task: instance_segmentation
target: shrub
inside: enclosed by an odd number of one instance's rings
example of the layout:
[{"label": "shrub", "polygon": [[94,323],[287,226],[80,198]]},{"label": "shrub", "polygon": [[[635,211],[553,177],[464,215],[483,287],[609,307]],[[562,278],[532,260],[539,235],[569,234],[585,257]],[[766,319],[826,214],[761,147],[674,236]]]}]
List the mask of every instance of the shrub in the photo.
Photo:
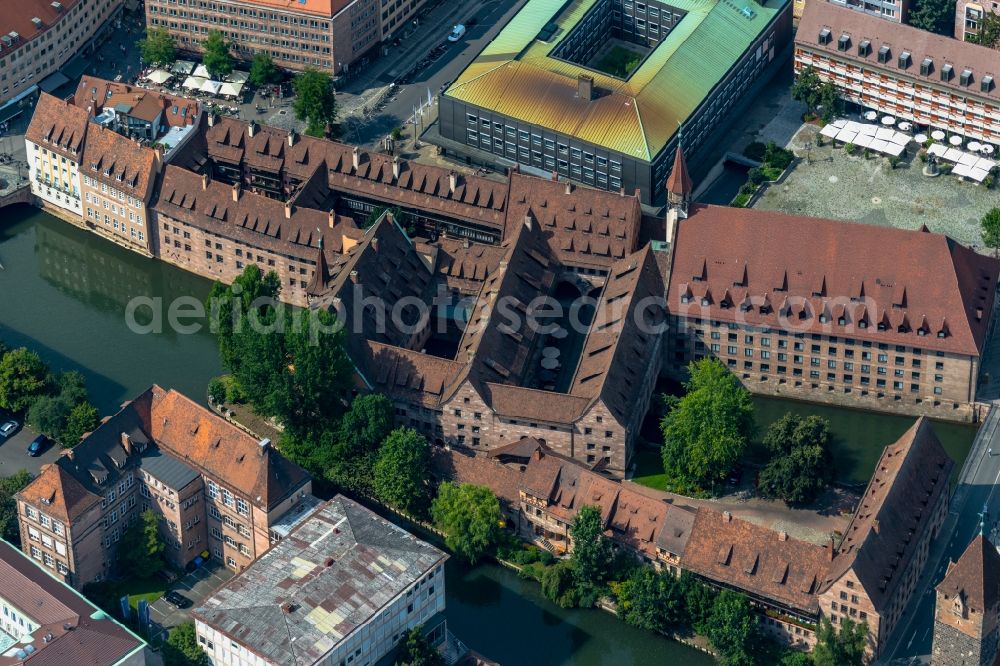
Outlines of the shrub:
[{"label": "shrub", "polygon": [[847,143],[844,147],[845,150],[848,154],[853,155],[857,152],[857,148],[858,148],[855,144],[851,143]]},{"label": "shrub", "polygon": [[891,169],[895,169],[901,161],[900,157],[894,156],[888,156],[888,162]]},{"label": "shrub", "polygon": [[817,147],[823,147],[825,144],[825,140],[823,135],[821,134],[817,134],[816,139],[816,143]]},{"label": "shrub", "polygon": [[983,181],[983,183],[986,189],[991,189],[995,182],[995,177],[992,175],[987,175]]},{"label": "shrub", "polygon": [[940,173],[947,175],[951,173],[953,168],[953,164],[940,164],[939,169]]},{"label": "shrub", "polygon": [[393,140],[398,141],[403,138],[403,127],[394,127],[391,131],[390,135]]},{"label": "shrub", "polygon": [[866,147],[863,151],[863,157],[868,160],[871,156],[871,151],[867,148]]},{"label": "shrub", "polygon": [[755,141],[751,143],[744,149],[743,154],[748,158],[760,162],[764,161],[767,147],[764,143]]},{"label": "shrub", "polygon": [[766,145],[764,162],[768,165],[778,169],[782,171],[790,165],[794,158],[794,154],[792,151],[779,147],[772,141]]},{"label": "shrub", "polygon": [[751,195],[742,193],[739,193],[736,198],[732,201],[731,206],[736,208],[745,207],[749,201]]},{"label": "shrub", "polygon": [[218,405],[224,403],[226,399],[226,386],[221,377],[213,377],[208,384],[208,397],[212,403]]},{"label": "shrub", "polygon": [[766,180],[765,176],[763,172],[760,168],[753,168],[748,171],[747,176],[747,182],[752,185],[756,186],[762,183]]}]

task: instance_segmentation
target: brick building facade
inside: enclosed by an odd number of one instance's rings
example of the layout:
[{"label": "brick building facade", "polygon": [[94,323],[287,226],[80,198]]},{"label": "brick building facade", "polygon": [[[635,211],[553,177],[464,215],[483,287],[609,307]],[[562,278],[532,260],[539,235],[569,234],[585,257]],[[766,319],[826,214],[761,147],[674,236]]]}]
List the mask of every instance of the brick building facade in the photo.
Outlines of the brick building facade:
[{"label": "brick building facade", "polygon": [[311,480],[306,472],[278,454],[267,440],[260,442],[182,395],[154,386],[125,406],[55,462],[44,467],[38,477],[17,495],[19,525],[24,551],[75,588],[112,575],[115,551],[125,529],[147,509],[160,515],[160,534],[166,546],[165,558],[179,569],[204,551],[237,572],[265,552],[276,538],[270,528],[298,505],[311,497]]},{"label": "brick building facade", "polygon": [[1000,556],[995,546],[981,533],[976,536],[957,562],[950,563],[944,578],[936,587],[934,630],[931,660],[932,666],[991,666],[1000,658]]},{"label": "brick building facade", "polygon": [[958,40],[967,41],[971,38],[978,35],[981,27],[988,14],[1000,14],[1000,3],[995,0],[956,0],[955,7],[954,38]]}]

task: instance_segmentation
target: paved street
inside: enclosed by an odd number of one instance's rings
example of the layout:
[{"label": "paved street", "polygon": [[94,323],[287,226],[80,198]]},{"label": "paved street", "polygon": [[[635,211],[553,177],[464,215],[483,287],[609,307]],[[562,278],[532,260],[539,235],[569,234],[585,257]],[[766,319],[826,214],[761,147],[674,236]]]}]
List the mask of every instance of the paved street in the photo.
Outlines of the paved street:
[{"label": "paved street", "polygon": [[166,602],[162,597],[153,602],[150,606],[150,620],[153,625],[161,629],[170,629],[191,619],[188,611],[197,607],[217,588],[233,577],[233,572],[225,568],[221,563],[214,561],[209,561],[202,567],[182,577],[168,586],[166,591],[177,591],[192,602],[192,606],[186,609],[178,609]]},{"label": "paved street", "polygon": [[26,450],[29,443],[33,440],[37,433],[22,425],[21,429],[11,438],[0,441],[0,477],[10,476],[23,469],[36,476],[43,464],[54,462],[60,456],[60,447],[51,444],[39,457],[31,457],[27,455]]},{"label": "paved street", "polygon": [[951,510],[938,538],[932,547],[924,573],[916,588],[924,592],[912,600],[899,628],[883,653],[882,663],[929,663],[933,632],[934,598],[933,589],[944,576],[949,562],[958,559],[979,529],[980,513],[984,506],[988,507],[989,517],[988,533],[1000,514],[1000,491],[997,486],[1000,481],[1000,405],[995,405],[980,430],[951,503]]}]

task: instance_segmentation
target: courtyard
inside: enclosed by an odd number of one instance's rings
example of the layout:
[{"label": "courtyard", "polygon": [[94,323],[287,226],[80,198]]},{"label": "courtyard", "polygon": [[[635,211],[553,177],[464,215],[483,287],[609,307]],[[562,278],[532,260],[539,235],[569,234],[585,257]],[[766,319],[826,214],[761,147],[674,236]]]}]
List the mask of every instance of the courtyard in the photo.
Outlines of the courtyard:
[{"label": "courtyard", "polygon": [[843,148],[834,148],[828,139],[823,146],[816,146],[819,127],[805,123],[787,144],[799,158],[783,182],[772,184],[755,204],[755,208],[801,215],[912,229],[925,225],[933,232],[944,233],[962,243],[981,249],[980,222],[982,217],[1000,198],[997,189],[962,181],[952,174],[927,177],[922,174],[923,163],[915,156],[916,144],[911,143],[908,149],[909,156],[892,169],[886,158],[874,156],[866,159],[862,154],[848,155]]}]

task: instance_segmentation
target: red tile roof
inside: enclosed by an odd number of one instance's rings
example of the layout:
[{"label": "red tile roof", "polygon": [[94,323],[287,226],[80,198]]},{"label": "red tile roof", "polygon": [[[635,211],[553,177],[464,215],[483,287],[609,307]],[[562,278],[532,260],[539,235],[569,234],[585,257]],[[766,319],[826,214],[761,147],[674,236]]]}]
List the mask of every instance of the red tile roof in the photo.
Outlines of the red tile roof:
[{"label": "red tile roof", "polygon": [[679,144],[676,150],[674,163],[666,184],[666,188],[668,192],[678,195],[690,195],[693,189],[692,182],[687,167],[682,148]]},{"label": "red tile roof", "polygon": [[168,127],[192,125],[197,121],[199,116],[199,105],[196,100],[154,91],[124,83],[106,80],[90,76],[83,76],[72,98],[74,104],[96,116],[106,107],[113,107],[121,102],[132,108],[130,115],[150,121],[155,120],[158,113],[162,111],[161,122]]},{"label": "red tile roof", "polygon": [[25,138],[39,146],[70,158],[75,162],[79,163],[88,126],[88,115],[86,111],[42,91],[26,133]]},{"label": "red tile roof", "polygon": [[18,494],[22,500],[42,509],[47,513],[70,523],[101,502],[101,497],[93,494],[60,464],[48,464],[42,466],[40,473],[33,481]]},{"label": "red tile roof", "polygon": [[149,200],[156,178],[159,161],[159,157],[155,151],[104,127],[92,123],[89,128],[80,167],[80,172],[145,201]]},{"label": "red tile roof", "polygon": [[[51,0],[4,0],[0,14],[0,34],[7,35],[12,32],[16,32],[21,38],[9,46],[0,41],[0,56],[5,56],[10,52],[22,47],[27,42],[38,37],[65,19],[71,9],[78,4],[79,0],[61,0],[62,9],[58,10],[52,6]],[[36,26],[31,19],[38,18],[42,21],[40,26]],[[73,20],[82,21],[79,16]]]},{"label": "red tile roof", "polygon": [[697,205],[679,225],[669,288],[668,309],[672,314],[850,337],[972,355],[981,354],[992,311],[1000,261],[978,254],[941,234],[794,216],[760,210]]},{"label": "red tile roof", "polygon": [[944,578],[936,587],[937,592],[947,601],[960,596],[967,609],[983,617],[995,609],[1000,601],[1000,554],[997,549],[983,534],[976,536],[966,549],[957,562],[950,563]]},{"label": "red tile roof", "polygon": [[903,575],[922,540],[912,537],[926,529],[941,495],[948,492],[949,478],[954,463],[944,450],[927,419],[922,417],[894,443],[885,448],[872,477],[847,528],[820,591],[828,589],[846,573],[852,570],[879,613],[885,611],[898,586],[904,584]]}]

